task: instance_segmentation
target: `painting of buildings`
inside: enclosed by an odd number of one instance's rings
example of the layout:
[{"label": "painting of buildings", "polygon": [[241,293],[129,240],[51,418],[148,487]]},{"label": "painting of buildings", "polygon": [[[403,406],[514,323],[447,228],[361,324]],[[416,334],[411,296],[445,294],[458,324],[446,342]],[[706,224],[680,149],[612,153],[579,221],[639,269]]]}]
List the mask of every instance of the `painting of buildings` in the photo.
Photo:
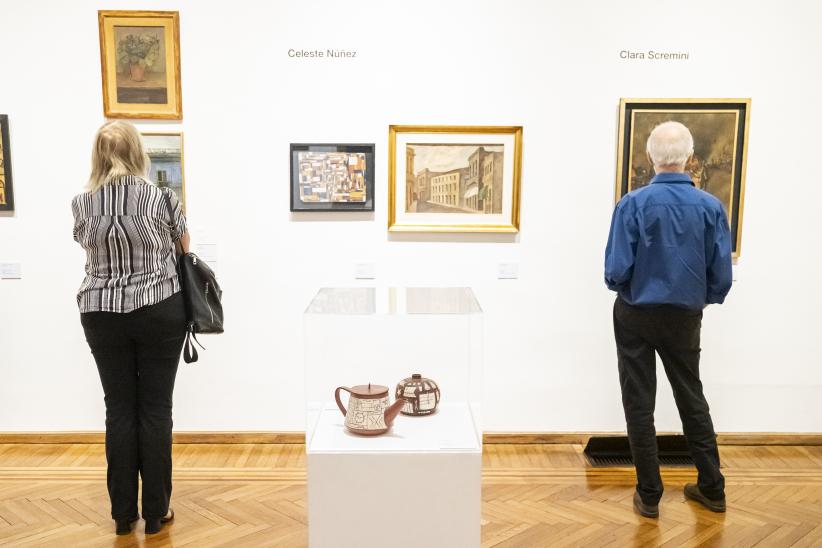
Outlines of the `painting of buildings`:
[{"label": "painting of buildings", "polygon": [[447,213],[498,214],[502,212],[504,147],[500,144],[407,144],[406,149],[406,213]]},{"label": "painting of buildings", "polygon": [[522,157],[522,126],[390,125],[389,129],[388,166],[388,232],[416,232],[515,233],[519,231],[520,189]]},{"label": "painting of buildings", "polygon": [[159,187],[172,189],[185,208],[185,196],[183,158],[183,133],[142,133],[146,153],[149,157],[150,163],[149,179]]}]

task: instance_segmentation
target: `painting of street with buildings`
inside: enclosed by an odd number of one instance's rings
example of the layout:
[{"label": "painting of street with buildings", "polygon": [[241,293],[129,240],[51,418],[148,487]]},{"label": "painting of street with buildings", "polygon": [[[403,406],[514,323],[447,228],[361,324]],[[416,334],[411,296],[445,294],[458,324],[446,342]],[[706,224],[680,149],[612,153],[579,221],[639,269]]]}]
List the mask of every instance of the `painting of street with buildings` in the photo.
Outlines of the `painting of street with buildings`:
[{"label": "painting of street with buildings", "polygon": [[374,150],[373,145],[317,144],[307,145],[291,144],[292,211],[323,209],[350,209],[373,210],[373,162]]},{"label": "painting of street with buildings", "polygon": [[504,146],[500,144],[420,144],[408,143],[406,147],[406,190],[405,213],[451,213],[502,214]]},{"label": "painting of street with buildings", "polygon": [[390,125],[389,130],[389,176],[388,185],[389,199],[388,232],[420,232],[515,233],[519,231],[520,189],[522,157],[522,126]]},{"label": "painting of street with buildings", "polygon": [[145,151],[150,160],[149,179],[159,187],[172,189],[185,209],[184,169],[183,164],[183,133],[143,133],[142,135]]}]

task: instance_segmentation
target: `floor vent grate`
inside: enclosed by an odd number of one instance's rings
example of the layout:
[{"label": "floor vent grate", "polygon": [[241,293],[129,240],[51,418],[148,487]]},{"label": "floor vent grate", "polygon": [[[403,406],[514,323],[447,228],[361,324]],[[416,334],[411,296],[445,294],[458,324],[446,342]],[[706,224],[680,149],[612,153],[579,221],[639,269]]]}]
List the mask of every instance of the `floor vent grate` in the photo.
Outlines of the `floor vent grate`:
[{"label": "floor vent grate", "polygon": [[[594,436],[590,438],[585,448],[584,454],[590,465],[594,467],[615,467],[634,466],[627,437],[623,436],[608,436],[598,437]],[[685,437],[681,435],[664,435],[657,436],[658,458],[661,466],[680,467],[694,467],[693,461],[688,450]]]}]

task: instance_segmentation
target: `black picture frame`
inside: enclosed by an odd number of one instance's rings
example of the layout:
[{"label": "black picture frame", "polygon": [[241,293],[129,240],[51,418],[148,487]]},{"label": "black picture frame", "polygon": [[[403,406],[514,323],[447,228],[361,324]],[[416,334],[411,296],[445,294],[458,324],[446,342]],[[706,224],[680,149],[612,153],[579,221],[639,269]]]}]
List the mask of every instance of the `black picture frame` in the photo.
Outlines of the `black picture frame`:
[{"label": "black picture frame", "polygon": [[2,156],[0,156],[0,170],[2,170],[4,181],[4,191],[5,199],[0,202],[0,211],[14,211],[14,199],[12,173],[12,168],[10,142],[8,116],[4,114],[0,114],[0,143],[2,146]]},{"label": "black picture frame", "polygon": [[[732,252],[735,259],[741,255],[742,223],[744,215],[744,201],[751,102],[749,98],[697,99],[690,98],[646,99],[628,99],[622,98],[620,102],[616,188],[615,198],[617,202],[627,193],[634,189],[631,183],[633,174],[631,164],[633,146],[641,147],[644,152],[645,142],[634,143],[635,132],[633,127],[634,113],[648,112],[664,114],[667,119],[682,121],[687,127],[687,120],[679,119],[688,115],[718,113],[736,113],[736,122],[733,126],[734,135],[732,151],[723,169],[730,170],[730,192],[726,193],[727,203],[723,202],[730,225],[732,236]],[[650,179],[653,175],[652,168],[642,179]],[[705,190],[713,194],[723,201],[721,197],[706,186]],[[712,167],[706,162],[705,167]]]},{"label": "black picture frame", "polygon": [[[290,193],[290,208],[291,212],[316,211],[374,211],[375,197],[374,175],[375,171],[375,144],[319,143],[291,143],[290,148],[290,172],[291,176]],[[310,201],[302,199],[308,186],[301,180],[300,161],[300,153],[306,152],[320,154],[324,153],[347,154],[364,154],[365,162],[363,176],[365,199],[361,201],[324,201],[320,198],[316,201]],[[317,191],[312,188],[312,193]]]}]

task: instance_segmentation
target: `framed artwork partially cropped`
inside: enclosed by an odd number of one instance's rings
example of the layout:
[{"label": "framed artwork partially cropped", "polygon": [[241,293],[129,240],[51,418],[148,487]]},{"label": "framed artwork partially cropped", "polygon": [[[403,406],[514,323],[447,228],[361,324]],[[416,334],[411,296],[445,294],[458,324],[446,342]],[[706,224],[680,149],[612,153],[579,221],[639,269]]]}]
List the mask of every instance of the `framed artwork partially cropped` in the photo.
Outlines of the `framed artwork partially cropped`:
[{"label": "framed artwork partially cropped", "polygon": [[14,211],[14,199],[12,181],[12,174],[8,115],[0,115],[0,211]]},{"label": "framed artwork partially cropped", "polygon": [[178,12],[168,11],[99,11],[98,15],[104,111],[105,116],[111,118],[182,119],[182,106],[180,73],[179,18]]},{"label": "framed artwork partially cropped", "polygon": [[464,232],[517,233],[519,228],[521,162],[522,158],[522,126],[406,126],[392,125],[389,129],[389,205],[388,226],[390,232]]},{"label": "framed artwork partially cropped", "polygon": [[749,123],[751,100],[746,98],[735,99],[624,99],[620,100],[620,112],[616,185],[616,201],[632,190],[648,185],[655,172],[646,155],[646,141],[655,125],[668,121],[678,121],[690,129],[694,140],[694,155],[686,167],[696,187],[706,191],[718,198],[725,208],[731,228],[734,257],[738,257],[741,250],[741,242]]},{"label": "framed artwork partially cropped", "polygon": [[174,191],[181,203],[184,211],[186,207],[185,192],[183,132],[141,132],[146,154],[150,157],[150,164],[149,179],[160,188],[170,188]]},{"label": "framed artwork partially cropped", "polygon": [[291,183],[290,200],[290,211],[374,211],[374,144],[290,144]]}]

